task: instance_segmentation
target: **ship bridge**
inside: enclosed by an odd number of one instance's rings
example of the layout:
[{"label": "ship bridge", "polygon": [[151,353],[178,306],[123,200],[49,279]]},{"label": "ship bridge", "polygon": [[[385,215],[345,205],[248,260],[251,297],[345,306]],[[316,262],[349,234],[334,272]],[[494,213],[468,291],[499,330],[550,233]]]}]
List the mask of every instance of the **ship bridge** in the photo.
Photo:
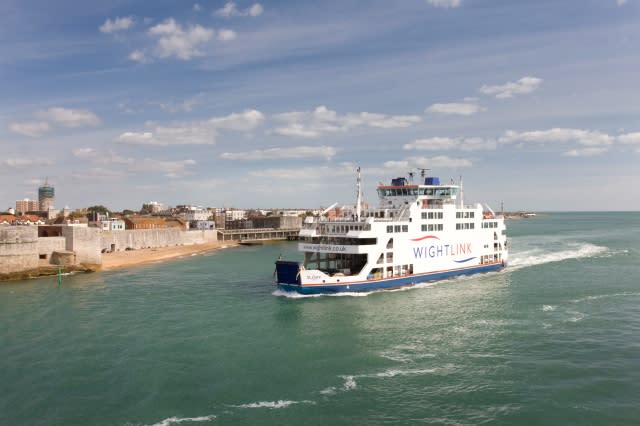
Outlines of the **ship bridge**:
[{"label": "ship bridge", "polygon": [[439,177],[424,177],[424,184],[415,184],[411,183],[404,177],[392,179],[391,185],[386,185],[382,184],[377,187],[381,208],[394,208],[398,209],[417,200],[422,204],[421,208],[433,208],[438,209],[447,204],[455,204],[460,189],[459,185],[451,184],[445,185],[441,184]]}]

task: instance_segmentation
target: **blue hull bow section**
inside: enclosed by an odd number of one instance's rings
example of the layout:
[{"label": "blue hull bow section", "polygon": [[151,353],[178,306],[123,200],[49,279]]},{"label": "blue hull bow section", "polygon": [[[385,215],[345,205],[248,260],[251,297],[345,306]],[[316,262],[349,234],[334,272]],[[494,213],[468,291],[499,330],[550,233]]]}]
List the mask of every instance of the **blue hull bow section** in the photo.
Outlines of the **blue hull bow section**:
[{"label": "blue hull bow section", "polygon": [[300,275],[299,277],[300,262],[279,260],[276,263],[276,271],[277,281],[279,284],[294,285],[300,285]]},{"label": "blue hull bow section", "polygon": [[[290,262],[278,261],[276,264],[278,275],[278,287],[284,291],[300,293],[305,295],[324,294],[330,294],[354,292],[369,292],[379,290],[386,290],[412,286],[417,284],[436,281],[462,275],[470,275],[478,273],[495,271],[503,269],[505,266],[499,263],[424,274],[419,274],[408,276],[393,278],[350,283],[343,283],[335,285],[301,285],[298,272],[299,263],[295,262]],[[289,278],[287,281],[283,278]],[[295,266],[295,274],[293,271]],[[280,272],[282,268],[282,275]]]}]

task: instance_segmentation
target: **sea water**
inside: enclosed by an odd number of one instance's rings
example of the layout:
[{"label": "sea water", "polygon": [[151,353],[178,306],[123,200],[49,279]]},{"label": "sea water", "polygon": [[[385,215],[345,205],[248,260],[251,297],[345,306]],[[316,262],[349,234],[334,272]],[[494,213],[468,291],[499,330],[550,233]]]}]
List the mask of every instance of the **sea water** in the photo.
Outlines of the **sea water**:
[{"label": "sea water", "polygon": [[296,297],[275,290],[274,262],[278,256],[297,259],[296,242],[232,248],[198,256],[110,272],[65,276],[60,286],[55,278],[0,284],[0,425],[324,425],[417,424],[472,425],[480,424],[529,425],[549,424],[636,425],[640,420],[640,213],[546,213],[535,218],[507,221],[511,261],[506,271],[447,280],[406,290],[359,295]]}]

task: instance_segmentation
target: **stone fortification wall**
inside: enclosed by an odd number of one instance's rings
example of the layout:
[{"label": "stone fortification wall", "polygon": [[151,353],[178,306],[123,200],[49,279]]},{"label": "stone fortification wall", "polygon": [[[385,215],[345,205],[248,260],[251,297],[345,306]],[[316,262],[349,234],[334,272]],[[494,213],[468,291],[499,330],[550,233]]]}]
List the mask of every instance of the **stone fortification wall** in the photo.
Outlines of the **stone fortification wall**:
[{"label": "stone fortification wall", "polygon": [[17,272],[34,269],[38,267],[38,231],[36,226],[0,226],[0,274],[11,274]]},{"label": "stone fortification wall", "polygon": [[200,244],[209,242],[213,242],[217,240],[217,231],[213,230],[201,230],[185,231],[174,228],[162,228],[160,229],[148,229],[117,231],[108,231],[102,232],[100,244],[101,250],[108,251],[122,251],[128,249],[135,249],[163,247],[181,245],[185,245]]},{"label": "stone fortification wall", "polygon": [[50,263],[51,258],[51,254],[55,251],[62,251],[66,250],[66,237],[39,237],[37,243],[37,249],[38,257],[42,259],[43,255],[46,260]]},{"label": "stone fortification wall", "polygon": [[101,242],[100,238],[101,230],[96,228],[68,226],[62,228],[62,234],[66,242],[66,250],[75,252],[76,256],[76,263],[87,266],[94,265],[102,265]]}]

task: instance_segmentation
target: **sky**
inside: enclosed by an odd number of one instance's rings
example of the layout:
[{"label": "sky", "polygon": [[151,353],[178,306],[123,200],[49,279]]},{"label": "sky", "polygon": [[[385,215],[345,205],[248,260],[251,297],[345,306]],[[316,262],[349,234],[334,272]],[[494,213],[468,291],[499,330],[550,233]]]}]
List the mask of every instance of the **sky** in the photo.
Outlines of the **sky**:
[{"label": "sky", "polygon": [[80,208],[100,204],[112,210],[137,209],[151,200],[168,205],[190,204],[211,207],[262,208],[310,208],[355,202],[355,169],[361,166],[365,201],[377,204],[376,185],[425,168],[444,182],[463,179],[465,202],[480,202],[511,211],[640,210],[640,0],[470,0],[266,1],[159,0],[151,1],[3,0],[0,4],[0,210],[14,206],[17,199],[37,199],[37,188],[46,181],[56,188],[55,207]]}]

